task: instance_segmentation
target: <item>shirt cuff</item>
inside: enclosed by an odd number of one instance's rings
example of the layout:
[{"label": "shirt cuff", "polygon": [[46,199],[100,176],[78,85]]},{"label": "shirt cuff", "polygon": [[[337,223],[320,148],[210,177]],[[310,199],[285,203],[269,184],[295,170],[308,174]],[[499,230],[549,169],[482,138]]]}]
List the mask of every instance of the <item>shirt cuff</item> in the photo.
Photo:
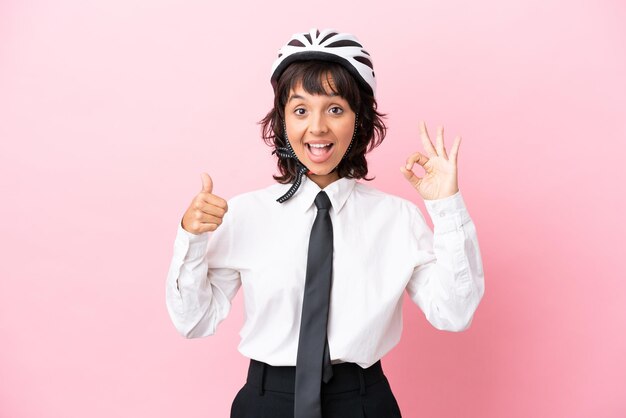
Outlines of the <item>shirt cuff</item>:
[{"label": "shirt cuff", "polygon": [[195,234],[185,230],[182,226],[182,219],[178,225],[176,238],[175,241],[175,246],[184,256],[185,260],[194,260],[203,257],[206,250],[209,237],[209,232],[204,232],[199,234]]},{"label": "shirt cuff", "polygon": [[448,232],[461,229],[463,225],[471,221],[469,214],[462,196],[460,190],[453,195],[440,199],[428,200],[424,200],[425,206],[432,220],[434,226],[435,232]]}]

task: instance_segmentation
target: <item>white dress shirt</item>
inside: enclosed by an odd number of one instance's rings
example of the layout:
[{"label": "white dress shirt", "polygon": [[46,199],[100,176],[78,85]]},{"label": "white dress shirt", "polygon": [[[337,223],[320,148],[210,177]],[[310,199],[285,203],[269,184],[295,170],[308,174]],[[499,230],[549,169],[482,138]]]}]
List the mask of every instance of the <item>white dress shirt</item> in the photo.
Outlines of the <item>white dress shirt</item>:
[{"label": "white dress shirt", "polygon": [[[417,206],[410,201],[381,191],[353,179],[341,178],[324,188],[332,204],[330,211],[334,237],[332,286],[328,322],[328,342],[332,363],[353,362],[365,368],[379,360],[399,342],[402,329],[402,303],[404,290],[424,313],[427,320],[437,329],[460,332],[468,327],[484,292],[484,280],[482,262],[475,228],[460,193],[439,200],[424,200],[434,226],[434,235]],[[228,210],[217,230],[196,235],[184,230],[179,221],[172,259],[166,282],[166,303],[169,314],[178,332],[188,339],[215,334],[218,324],[229,315],[231,301],[243,285],[245,318],[238,349],[244,356],[276,366],[295,366],[302,310],[309,237],[317,210],[313,202],[321,187],[304,175],[301,186],[294,196],[282,204],[275,201],[292,185],[276,183],[266,188],[238,195],[228,200]]]}]

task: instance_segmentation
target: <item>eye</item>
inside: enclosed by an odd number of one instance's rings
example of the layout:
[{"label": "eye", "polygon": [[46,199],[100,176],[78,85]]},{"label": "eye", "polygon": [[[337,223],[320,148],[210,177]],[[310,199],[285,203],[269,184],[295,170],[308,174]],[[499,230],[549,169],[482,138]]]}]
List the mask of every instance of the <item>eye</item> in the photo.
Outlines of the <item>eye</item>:
[{"label": "eye", "polygon": [[295,114],[299,116],[300,116],[304,115],[306,111],[305,110],[304,108],[296,108],[294,111]]},{"label": "eye", "polygon": [[333,106],[335,107],[330,108],[330,112],[333,114],[338,115],[343,113],[343,109],[342,108],[338,106]]}]

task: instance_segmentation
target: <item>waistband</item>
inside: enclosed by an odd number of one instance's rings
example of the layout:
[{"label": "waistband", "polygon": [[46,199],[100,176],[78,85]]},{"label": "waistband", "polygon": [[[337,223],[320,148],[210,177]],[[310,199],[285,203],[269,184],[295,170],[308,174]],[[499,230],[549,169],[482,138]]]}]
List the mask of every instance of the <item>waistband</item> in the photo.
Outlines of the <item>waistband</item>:
[{"label": "waistband", "polygon": [[[359,390],[361,394],[365,394],[366,387],[378,382],[386,378],[383,371],[381,361],[379,360],[371,366],[365,369],[354,363],[341,363],[333,364],[333,378],[327,383],[321,382],[321,393],[339,393],[348,391]],[[293,394],[295,391],[295,366],[273,366],[266,363],[251,359],[248,371],[247,380],[247,384],[258,389],[260,395],[266,390]]]}]

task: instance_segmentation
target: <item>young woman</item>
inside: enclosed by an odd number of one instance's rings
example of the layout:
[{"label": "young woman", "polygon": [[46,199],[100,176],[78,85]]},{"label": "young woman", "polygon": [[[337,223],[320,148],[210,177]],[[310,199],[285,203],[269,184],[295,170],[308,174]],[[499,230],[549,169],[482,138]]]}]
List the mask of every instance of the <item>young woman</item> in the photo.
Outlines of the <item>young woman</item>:
[{"label": "young woman", "polygon": [[[273,108],[262,121],[264,139],[278,157],[276,184],[236,196],[227,201],[212,193],[212,179],[202,172],[203,189],[193,200],[179,225],[166,287],[167,308],[177,330],[188,339],[212,335],[231,310],[231,302],[239,288],[243,287],[245,318],[238,350],[251,360],[246,381],[232,403],[231,418],[401,417],[400,410],[381,365],[381,358],[399,342],[402,328],[402,303],[405,290],[432,325],[441,330],[460,331],[468,327],[485,290],[482,263],[475,228],[457,186],[457,158],[460,140],[457,136],[448,156],[440,127],[434,146],[422,122],[420,135],[427,155],[417,152],[409,156],[400,171],[423,199],[434,224],[434,234],[413,202],[376,189],[357,180],[369,180],[366,153],[382,143],[387,131],[375,99],[376,81],[371,55],[353,35],[332,30],[313,30],[295,35],[281,48],[272,68],[271,81],[275,95]],[[426,170],[421,178],[412,171],[415,162]]]}]

